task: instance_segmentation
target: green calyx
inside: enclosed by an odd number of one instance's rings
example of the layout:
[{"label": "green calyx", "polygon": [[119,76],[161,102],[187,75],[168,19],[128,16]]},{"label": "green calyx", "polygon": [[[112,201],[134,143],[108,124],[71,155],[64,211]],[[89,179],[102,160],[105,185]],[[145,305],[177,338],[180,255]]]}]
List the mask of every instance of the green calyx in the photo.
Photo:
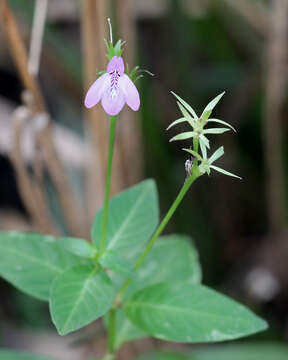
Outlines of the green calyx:
[{"label": "green calyx", "polygon": [[122,48],[125,42],[121,40],[118,40],[115,45],[111,42],[107,43],[109,42],[105,39],[105,46],[106,44],[107,53],[106,55],[109,61],[115,56],[119,57],[122,56],[123,50]]}]

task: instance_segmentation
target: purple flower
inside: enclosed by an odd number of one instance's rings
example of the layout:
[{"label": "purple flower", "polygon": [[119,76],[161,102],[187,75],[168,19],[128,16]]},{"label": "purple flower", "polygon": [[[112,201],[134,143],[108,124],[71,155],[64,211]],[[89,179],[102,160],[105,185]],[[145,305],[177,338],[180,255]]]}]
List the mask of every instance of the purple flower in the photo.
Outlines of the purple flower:
[{"label": "purple flower", "polygon": [[138,90],[128,75],[124,73],[124,63],[122,57],[114,56],[108,64],[107,67],[107,72],[105,73],[96,80],[89,89],[85,98],[85,105],[88,109],[94,106],[101,100],[102,105],[106,113],[110,115],[117,115],[122,109],[125,103],[133,110],[136,111],[140,108],[140,100]]}]

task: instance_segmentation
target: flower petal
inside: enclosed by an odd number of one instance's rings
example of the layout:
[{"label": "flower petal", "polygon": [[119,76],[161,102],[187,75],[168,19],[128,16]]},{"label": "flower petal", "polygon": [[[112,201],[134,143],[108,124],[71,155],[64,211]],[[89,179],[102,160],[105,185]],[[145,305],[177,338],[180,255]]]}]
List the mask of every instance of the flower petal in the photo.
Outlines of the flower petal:
[{"label": "flower petal", "polygon": [[102,105],[106,113],[113,116],[118,114],[122,109],[125,103],[125,100],[124,95],[120,89],[118,88],[116,92],[112,95],[110,89],[106,90],[102,98]]},{"label": "flower petal", "polygon": [[87,94],[86,95],[84,103],[87,108],[90,108],[94,106],[99,102],[107,88],[109,88],[110,82],[110,75],[107,73],[105,73],[96,80],[91,86],[88,90]]},{"label": "flower petal", "polygon": [[120,76],[123,75],[124,71],[125,71],[124,62],[122,58],[123,57],[120,57],[114,56],[110,61],[107,66],[107,72],[110,73],[116,71],[118,72]]},{"label": "flower petal", "polygon": [[128,105],[132,110],[136,111],[139,109],[140,105],[140,100],[139,93],[136,87],[131,79],[125,74],[123,74],[119,79],[118,81],[120,89],[124,92],[125,99]]}]

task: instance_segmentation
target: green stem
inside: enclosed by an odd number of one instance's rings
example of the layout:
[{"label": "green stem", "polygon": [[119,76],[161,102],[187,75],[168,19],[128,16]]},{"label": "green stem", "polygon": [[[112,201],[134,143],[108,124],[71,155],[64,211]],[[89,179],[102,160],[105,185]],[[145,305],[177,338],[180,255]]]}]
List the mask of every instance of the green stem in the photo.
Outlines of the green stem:
[{"label": "green stem", "polygon": [[[134,268],[135,271],[142,265],[145,259],[153,246],[155,242],[166,226],[186,194],[190,187],[193,183],[200,175],[199,171],[197,166],[193,171],[191,176],[185,181],[176,198],[167,213],[158,227],[152,237],[147,244],[145,249],[139,258]],[[118,295],[117,300],[122,297],[130,283],[132,279],[128,278],[124,283]]]},{"label": "green stem", "polygon": [[[194,137],[193,140],[193,150],[197,153],[198,153],[199,143],[199,138]],[[196,157],[194,160],[194,163],[192,173],[198,166],[198,161]]]},{"label": "green stem", "polygon": [[198,137],[194,137],[193,140],[193,149],[197,154],[198,152],[199,143],[199,139]]},{"label": "green stem", "polygon": [[115,339],[116,321],[116,311],[115,307],[112,307],[109,312],[108,325],[108,349],[110,354],[114,354],[115,350]]},{"label": "green stem", "polygon": [[111,116],[110,119],[109,145],[107,167],[106,177],[105,192],[104,205],[102,221],[101,228],[101,239],[99,252],[97,257],[97,261],[102,256],[105,250],[106,238],[107,229],[108,215],[109,199],[110,191],[111,177],[112,163],[114,146],[115,132],[116,128],[117,116]]}]

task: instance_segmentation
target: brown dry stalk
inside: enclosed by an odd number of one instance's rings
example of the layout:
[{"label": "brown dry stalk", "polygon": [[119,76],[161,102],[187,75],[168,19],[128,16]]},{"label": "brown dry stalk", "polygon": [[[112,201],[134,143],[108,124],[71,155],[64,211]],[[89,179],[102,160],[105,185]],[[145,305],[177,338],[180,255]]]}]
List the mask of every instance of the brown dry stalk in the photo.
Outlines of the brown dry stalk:
[{"label": "brown dry stalk", "polygon": [[[95,80],[97,72],[105,67],[105,48],[104,44],[105,32],[105,28],[106,0],[100,0],[96,2],[92,0],[84,0],[82,3],[82,35],[84,68],[85,82],[84,86],[85,92]],[[90,222],[93,218],[95,211],[101,207],[104,197],[104,179],[106,160],[103,151],[107,142],[108,123],[101,108],[97,106],[87,112],[88,121],[86,130],[88,139],[91,143],[93,151],[87,170],[87,185],[86,183],[87,194],[86,199],[88,207]]]},{"label": "brown dry stalk", "polygon": [[268,34],[268,38],[266,60],[266,98],[264,118],[263,141],[264,141],[267,182],[267,204],[269,220],[272,231],[281,231],[286,224],[285,217],[285,191],[283,161],[283,154],[281,134],[283,130],[281,125],[283,106],[286,98],[287,72],[288,48],[288,0],[272,0],[272,9]]},{"label": "brown dry stalk", "polygon": [[45,205],[44,193],[42,188],[34,181],[32,179],[27,169],[21,147],[21,142],[22,134],[27,122],[31,120],[31,113],[27,107],[21,106],[14,113],[12,120],[13,129],[12,148],[11,155],[10,157],[17,175],[19,188],[22,198],[34,224],[37,230],[44,233],[55,234],[55,229],[53,224],[50,219],[50,216]]},{"label": "brown dry stalk", "polygon": [[33,110],[40,112],[43,112],[45,109],[44,101],[39,89],[38,85],[35,79],[29,74],[28,69],[28,62],[27,53],[16,22],[12,12],[8,5],[6,0],[1,0],[0,5],[0,22],[8,43],[14,61],[20,76],[22,82],[27,90],[33,95],[34,101]]},{"label": "brown dry stalk", "polygon": [[[48,170],[55,184],[59,197],[65,220],[71,234],[79,237],[83,232],[82,227],[79,221],[80,217],[76,210],[75,204],[73,200],[73,193],[68,180],[65,174],[65,169],[57,154],[52,137],[50,120],[46,125],[38,134],[37,138],[39,142],[39,147],[43,153],[46,160]],[[41,92],[36,80],[28,71],[28,58],[26,49],[23,41],[20,35],[19,29],[12,12],[8,5],[6,0],[2,0],[0,4],[0,20],[10,48],[13,60],[14,60],[22,82],[25,89],[28,89],[33,96],[32,109],[34,114],[41,113],[45,113],[45,106]]]},{"label": "brown dry stalk", "polygon": [[79,206],[74,199],[73,192],[70,186],[68,179],[65,174],[66,170],[58,157],[57,151],[56,151],[51,132],[51,122],[48,117],[47,113],[41,114],[46,117],[47,121],[45,125],[38,132],[36,138],[40,148],[42,149],[46,164],[58,194],[65,221],[70,233],[75,236],[84,236],[85,234],[82,220],[84,216],[80,216],[80,211],[75,210],[80,207]]},{"label": "brown dry stalk", "polygon": [[[141,177],[142,162],[141,149],[141,139],[139,127],[139,122],[137,122],[137,114],[126,108],[123,113],[123,118],[121,122],[121,129],[119,143],[119,147],[121,152],[123,177],[124,177],[126,186],[138,182]],[[131,8],[132,8],[132,4],[131,0],[115,0],[116,12],[118,20],[118,26],[119,36],[121,39],[125,39],[126,43],[125,48],[125,60],[129,63],[131,70],[134,66],[134,62],[135,36],[136,32],[135,27],[135,19],[133,19]]]}]

